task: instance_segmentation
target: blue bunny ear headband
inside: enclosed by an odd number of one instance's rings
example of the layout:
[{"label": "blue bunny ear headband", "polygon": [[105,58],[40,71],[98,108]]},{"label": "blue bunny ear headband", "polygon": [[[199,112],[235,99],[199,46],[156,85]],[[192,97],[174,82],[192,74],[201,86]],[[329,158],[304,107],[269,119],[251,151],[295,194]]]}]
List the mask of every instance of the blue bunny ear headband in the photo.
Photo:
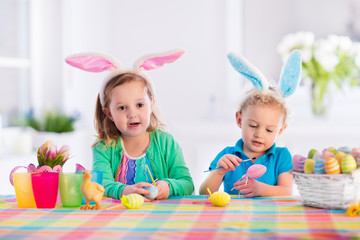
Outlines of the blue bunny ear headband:
[{"label": "blue bunny ear headband", "polygon": [[[288,97],[294,93],[298,87],[301,77],[302,62],[301,58],[301,54],[299,50],[293,50],[285,62],[282,68],[278,85],[278,90],[281,96],[284,98]],[[251,81],[255,88],[261,91],[266,91],[269,89],[269,85],[268,81],[262,73],[246,59],[244,57],[240,57],[230,52],[227,56],[231,64],[235,70],[241,74],[246,78]]]}]

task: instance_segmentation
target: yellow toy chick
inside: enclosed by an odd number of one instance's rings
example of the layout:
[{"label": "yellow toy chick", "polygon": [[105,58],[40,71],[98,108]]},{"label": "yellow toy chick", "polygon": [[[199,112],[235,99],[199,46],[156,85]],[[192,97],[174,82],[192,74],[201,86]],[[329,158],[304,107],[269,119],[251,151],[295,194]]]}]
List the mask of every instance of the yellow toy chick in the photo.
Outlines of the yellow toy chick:
[{"label": "yellow toy chick", "polygon": [[[98,210],[102,209],[102,208],[99,203],[102,200],[103,196],[105,190],[103,186],[95,182],[91,182],[90,180],[92,176],[88,170],[85,170],[83,174],[83,182],[80,187],[80,189],[83,194],[86,203],[85,205],[80,207],[81,210],[87,210],[91,209],[94,210]],[[91,208],[89,204],[92,200],[93,201],[97,204],[92,207]]]}]

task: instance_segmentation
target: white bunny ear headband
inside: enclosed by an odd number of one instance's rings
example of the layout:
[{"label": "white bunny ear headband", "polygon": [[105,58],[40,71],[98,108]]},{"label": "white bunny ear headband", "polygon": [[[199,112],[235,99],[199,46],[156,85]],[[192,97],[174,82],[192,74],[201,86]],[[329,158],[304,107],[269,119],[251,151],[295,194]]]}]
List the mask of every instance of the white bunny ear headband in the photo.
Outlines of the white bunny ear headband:
[{"label": "white bunny ear headband", "polygon": [[111,74],[104,79],[99,93],[101,105],[104,106],[104,91],[107,84],[112,78],[121,74],[126,73],[134,73],[144,78],[151,86],[153,85],[151,80],[144,72],[144,70],[150,70],[158,68],[162,66],[167,63],[171,63],[175,61],[183,55],[185,51],[182,48],[173,50],[161,53],[148,55],[141,58],[136,61],[132,69],[127,69],[123,68],[121,63],[115,58],[109,55],[102,54],[98,53],[85,53],[75,54],[67,57],[65,61],[70,65],[77,68],[90,72],[102,72],[106,70],[111,71]]},{"label": "white bunny ear headband", "polygon": [[[299,84],[301,77],[302,62],[301,58],[301,54],[299,50],[293,50],[285,62],[282,68],[278,85],[278,90],[281,96],[285,98],[293,94],[296,90]],[[235,70],[244,76],[251,81],[255,88],[262,91],[266,91],[269,89],[269,85],[268,81],[262,73],[246,59],[242,57],[239,57],[232,53],[229,53],[227,56],[231,64]]]}]

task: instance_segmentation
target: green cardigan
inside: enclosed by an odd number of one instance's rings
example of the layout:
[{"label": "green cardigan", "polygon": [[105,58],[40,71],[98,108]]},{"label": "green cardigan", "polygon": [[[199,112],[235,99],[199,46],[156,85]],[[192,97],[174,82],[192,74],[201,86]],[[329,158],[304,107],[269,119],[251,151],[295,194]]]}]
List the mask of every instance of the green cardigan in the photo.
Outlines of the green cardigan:
[{"label": "green cardigan", "polygon": [[[188,169],[185,163],[181,148],[171,134],[158,130],[150,132],[150,143],[146,153],[149,159],[153,171],[157,179],[167,181],[170,187],[170,196],[183,195],[189,195],[193,193],[194,189],[194,185]],[[123,150],[119,138],[116,145],[112,145],[105,148],[105,142],[101,141],[93,147],[93,169],[103,171],[103,180],[102,184],[105,189],[105,196],[117,199],[120,199],[122,190],[126,185],[119,182],[115,182],[115,177],[123,154]]]}]

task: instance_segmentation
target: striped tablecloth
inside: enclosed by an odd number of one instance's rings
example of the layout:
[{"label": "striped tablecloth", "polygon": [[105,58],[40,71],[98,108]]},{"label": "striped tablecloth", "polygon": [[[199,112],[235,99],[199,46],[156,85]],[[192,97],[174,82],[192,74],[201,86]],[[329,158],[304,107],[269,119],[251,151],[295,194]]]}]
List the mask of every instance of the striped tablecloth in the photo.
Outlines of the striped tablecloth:
[{"label": "striped tablecloth", "polygon": [[[225,207],[216,207],[206,200],[208,196],[190,196],[174,198],[162,201],[146,202],[140,209],[132,210],[124,208],[116,210],[91,210],[85,211],[77,209],[64,208],[59,205],[54,209],[30,209],[18,208],[15,196],[0,196],[0,239],[88,239],[235,239],[321,239],[360,239],[360,215],[356,217],[347,217],[344,210],[330,210],[305,207],[297,197],[243,198],[232,198],[231,202]],[[105,207],[117,202],[107,198],[101,204]]]}]

